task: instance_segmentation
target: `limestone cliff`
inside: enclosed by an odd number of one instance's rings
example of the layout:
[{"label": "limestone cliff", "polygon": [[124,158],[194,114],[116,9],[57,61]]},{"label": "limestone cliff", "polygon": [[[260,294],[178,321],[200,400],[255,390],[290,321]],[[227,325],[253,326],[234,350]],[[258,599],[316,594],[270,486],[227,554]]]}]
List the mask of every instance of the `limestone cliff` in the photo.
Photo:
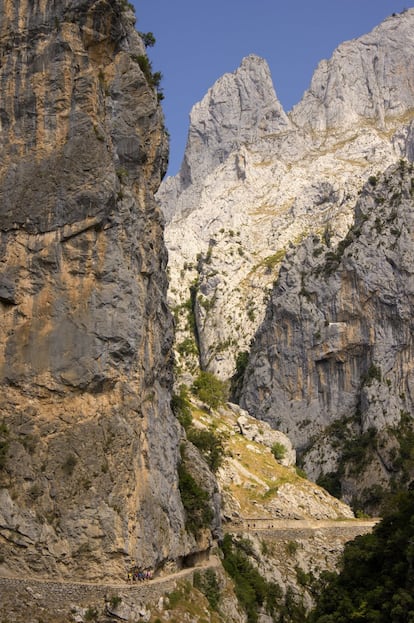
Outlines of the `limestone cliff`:
[{"label": "limestone cliff", "polygon": [[242,402],[251,412],[285,431],[304,455],[303,462],[308,473],[351,501],[375,512],[380,504],[384,489],[407,485],[414,477],[412,454],[414,400],[413,395],[413,362],[414,270],[413,257],[414,169],[412,163],[402,160],[379,177],[372,176],[363,190],[356,206],[354,223],[343,240],[335,247],[316,236],[308,238],[300,247],[287,255],[267,309],[266,318],[255,338],[250,361],[245,374]]},{"label": "limestone cliff", "polygon": [[[414,111],[413,48],[414,9],[387,19],[370,33],[340,46],[330,59],[321,62],[303,99],[286,115],[277,99],[266,62],[254,55],[244,59],[237,70],[220,78],[201,102],[195,105],[191,114],[188,141],[180,174],[162,182],[157,198],[167,218],[166,239],[169,252],[171,283],[169,294],[177,319],[177,356],[183,375],[198,364],[226,379],[234,373],[237,354],[249,349],[250,341],[263,319],[267,298],[277,276],[281,261],[291,243],[295,245],[312,232],[320,235],[328,224],[336,241],[344,236],[352,221],[353,208],[360,189],[368,178],[403,157],[411,158]],[[189,332],[195,321],[195,341]],[[188,319],[189,308],[194,316]]]},{"label": "limestone cliff", "polygon": [[0,556],[0,572],[95,578],[124,577],[129,565],[156,566],[171,558],[178,559],[196,545],[184,532],[185,520],[177,483],[179,428],[170,410],[173,326],[166,302],[166,259],[161,216],[153,196],[165,171],[168,146],[156,90],[145,60],[145,48],[134,27],[135,17],[125,0],[45,0],[41,2],[1,0],[0,5],[0,403]]}]

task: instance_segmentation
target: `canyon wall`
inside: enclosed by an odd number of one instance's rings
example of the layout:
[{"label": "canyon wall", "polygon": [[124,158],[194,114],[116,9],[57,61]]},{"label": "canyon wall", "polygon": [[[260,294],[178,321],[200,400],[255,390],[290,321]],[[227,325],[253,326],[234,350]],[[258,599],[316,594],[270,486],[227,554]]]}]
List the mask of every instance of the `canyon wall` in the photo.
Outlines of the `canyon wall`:
[{"label": "canyon wall", "polygon": [[2,574],[35,574],[77,578],[123,578],[132,564],[150,568],[181,556],[196,547],[194,538],[186,536],[184,512],[179,493],[177,471],[180,429],[171,411],[173,321],[167,306],[166,254],[161,213],[153,197],[167,168],[168,146],[164,122],[142,40],[134,28],[135,17],[128,3],[120,0],[45,0],[41,2],[0,0],[0,381],[1,387],[0,410],[0,541]]},{"label": "canyon wall", "polygon": [[[264,60],[254,55],[245,58],[237,70],[221,77],[191,111],[187,145],[179,175],[163,180],[157,198],[167,219],[166,240],[169,253],[170,279],[169,299],[177,320],[176,352],[179,373],[187,380],[198,364],[226,380],[234,374],[238,357],[249,350],[251,340],[263,320],[267,301],[282,261],[291,244],[296,246],[309,234],[321,235],[327,226],[336,242],[345,235],[352,222],[354,206],[360,190],[367,179],[403,157],[412,158],[412,139],[414,123],[413,44],[414,10],[388,17],[370,33],[340,45],[329,60],[323,60],[316,69],[310,87],[291,112],[285,113],[276,95],[268,66]],[[195,319],[187,318],[189,307]]]},{"label": "canyon wall", "polygon": [[325,477],[321,482],[334,486],[349,501],[355,498],[366,507],[376,509],[381,499],[381,490],[408,485],[414,476],[414,468],[411,457],[414,403],[413,350],[413,253],[414,164],[402,160],[379,177],[371,177],[357,202],[354,222],[347,235],[338,245],[330,247],[318,236],[310,237],[297,249],[288,254],[283,264],[262,325],[256,336],[244,378],[241,402],[253,414],[287,433],[302,454],[306,471],[314,478]]}]

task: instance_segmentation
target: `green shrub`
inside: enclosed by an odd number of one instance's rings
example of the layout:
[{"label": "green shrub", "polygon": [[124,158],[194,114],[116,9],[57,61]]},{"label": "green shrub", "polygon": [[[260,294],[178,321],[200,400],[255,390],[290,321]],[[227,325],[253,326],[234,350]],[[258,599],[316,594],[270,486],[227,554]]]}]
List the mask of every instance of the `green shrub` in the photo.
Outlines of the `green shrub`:
[{"label": "green shrub", "polygon": [[215,409],[225,402],[227,399],[227,384],[219,379],[213,374],[207,371],[201,371],[193,383],[193,390],[200,400],[201,400],[211,408]]},{"label": "green shrub", "polygon": [[210,606],[213,610],[217,611],[220,600],[220,589],[216,574],[213,569],[207,569],[205,573],[195,572],[194,575],[194,587],[201,591],[204,594],[208,601]]},{"label": "green shrub", "polygon": [[254,322],[255,318],[256,318],[255,313],[255,312],[254,308],[250,307],[249,307],[247,311],[247,315],[248,319],[252,322]]},{"label": "green shrub", "polygon": [[286,550],[289,555],[293,556],[297,551],[299,547],[299,544],[295,541],[294,541],[291,540],[286,543]]},{"label": "green shrub", "polygon": [[371,533],[360,536],[346,545],[339,565],[340,573],[323,573],[319,585],[316,606],[307,619],[309,623],[332,623],[342,621],[359,621],[369,623],[387,623],[394,622],[409,623],[414,620],[413,566],[414,550],[414,528],[413,524],[414,508],[414,492],[408,491],[393,498],[390,510]]},{"label": "green shrub", "polygon": [[179,487],[181,498],[186,514],[186,529],[193,534],[197,536],[202,528],[209,526],[213,517],[213,513],[209,503],[209,495],[207,491],[199,486],[193,477],[188,471],[183,460],[178,467]]},{"label": "green shrub", "polygon": [[163,77],[162,73],[159,71],[152,73],[151,84],[157,88],[159,87]]},{"label": "green shrub", "polygon": [[110,600],[111,607],[115,609],[122,601],[122,597],[115,595],[116,596],[112,596]]},{"label": "green shrub", "polygon": [[98,612],[96,608],[90,607],[86,610],[85,616],[84,614],[85,621],[91,621],[96,620],[98,616]]},{"label": "green shrub", "polygon": [[307,479],[307,475],[303,468],[300,467],[296,465],[295,468],[295,470],[298,476],[302,478]]},{"label": "green shrub", "polygon": [[228,574],[232,577],[235,585],[235,592],[239,602],[245,611],[247,616],[248,623],[257,623],[259,611],[263,606],[268,613],[273,615],[276,611],[278,601],[283,593],[276,583],[268,582],[262,577],[257,569],[250,561],[245,551],[245,540],[240,541],[233,538],[230,534],[226,534],[222,542],[223,560],[223,565]]},{"label": "green shrub", "polygon": [[306,573],[301,567],[297,566],[295,567],[296,577],[297,581],[299,585],[304,586],[304,587],[312,585],[313,581],[314,581],[314,577],[312,573]]},{"label": "green shrub", "polygon": [[[293,592],[292,587],[289,586],[284,597],[284,602],[278,610],[278,617],[277,621],[280,623],[304,623],[306,620],[306,608],[301,597]],[[323,623],[335,623],[326,621]],[[340,622],[345,623],[345,621]]]},{"label": "green shrub", "polygon": [[174,590],[167,594],[168,600],[168,605],[170,609],[173,609],[177,607],[182,598],[182,592],[179,590]]},{"label": "green shrub", "polygon": [[281,263],[284,258],[286,254],[286,250],[283,248],[280,249],[274,254],[265,258],[261,263],[266,269],[266,272],[269,274],[274,270],[277,265]]},{"label": "green shrub", "polygon": [[[137,62],[147,81],[150,86],[154,88],[159,89],[163,76],[160,71],[152,72],[152,65],[150,61],[146,55],[132,55],[131,58],[136,62]],[[158,93],[161,94],[161,92]]]},{"label": "green shrub", "polygon": [[187,431],[187,437],[200,451],[208,464],[211,471],[216,472],[222,464],[225,455],[224,436],[217,433],[212,430],[202,429],[198,429],[194,427],[190,427]]},{"label": "green shrub", "polygon": [[284,459],[286,455],[287,450],[285,446],[281,443],[280,442],[276,442],[271,446],[271,451],[274,457],[277,461],[280,461]]},{"label": "green shrub", "polygon": [[188,336],[181,342],[177,344],[177,350],[180,355],[184,356],[193,355],[198,356],[199,351],[196,343],[193,337]]},{"label": "green shrub", "polygon": [[139,32],[139,34],[146,48],[148,47],[152,47],[156,44],[156,40],[152,32],[143,33],[145,32]]},{"label": "green shrub", "polygon": [[362,380],[367,386],[371,385],[373,380],[376,380],[381,383],[382,377],[381,367],[377,366],[372,362],[369,367],[365,375]]},{"label": "green shrub", "polygon": [[409,482],[414,472],[414,420],[408,412],[402,411],[399,425],[392,430],[399,444],[399,449],[393,461],[393,468],[400,473],[400,480],[403,484]]},{"label": "green shrub", "polygon": [[188,399],[188,391],[186,385],[181,385],[179,390],[179,394],[173,394],[171,401],[171,407],[174,414],[186,431],[191,425],[192,423],[192,416],[190,403]]},{"label": "green shrub", "polygon": [[124,167],[118,167],[116,170],[116,174],[118,178],[121,183],[125,182],[128,177],[128,170]]}]

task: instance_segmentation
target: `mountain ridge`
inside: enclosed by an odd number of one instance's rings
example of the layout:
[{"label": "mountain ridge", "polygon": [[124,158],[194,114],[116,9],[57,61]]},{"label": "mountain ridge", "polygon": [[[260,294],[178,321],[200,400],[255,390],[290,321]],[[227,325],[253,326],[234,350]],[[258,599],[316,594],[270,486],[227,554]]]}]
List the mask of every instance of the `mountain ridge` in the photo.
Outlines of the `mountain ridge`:
[{"label": "mountain ridge", "polygon": [[[282,393],[295,403],[309,377],[308,370],[291,347],[301,329],[301,313],[307,322],[306,291],[307,271],[314,261],[309,254],[315,252],[315,258],[345,248],[353,230],[354,208],[361,193],[375,192],[375,184],[385,169],[413,156],[414,110],[413,106],[414,8],[388,18],[366,35],[340,45],[330,59],[320,63],[302,100],[283,118],[288,120],[283,129],[240,144],[202,180],[180,190],[180,173],[174,180],[166,179],[156,196],[167,219],[166,230],[170,277],[169,300],[176,318],[176,353],[179,379],[190,384],[198,365],[225,380],[243,372],[239,367],[255,343],[275,291],[279,270],[285,271],[278,288],[298,290],[304,295],[284,311],[287,336],[279,335],[280,343],[270,333],[262,339],[274,363],[282,343],[293,375]],[[273,392],[274,372],[262,359],[269,376],[264,373],[251,399],[247,400],[250,374],[258,379],[261,370],[248,367],[242,394],[245,406],[258,417],[265,417],[264,412],[276,396]],[[312,420],[313,424],[293,433],[298,449],[303,451],[311,441],[311,431],[336,423],[336,415],[321,408],[309,409],[304,399],[301,421]],[[271,407],[273,425],[290,434],[289,399],[283,398],[283,417],[277,417],[277,401]],[[322,471],[316,456],[305,463],[313,477],[337,471],[329,459]],[[347,395],[337,388],[343,418],[348,404],[348,417],[353,416],[356,405],[347,403]],[[250,92],[250,107],[260,111],[263,103],[256,88]],[[183,162],[191,162],[194,147],[190,137]],[[216,131],[213,123],[197,129],[208,137]],[[348,501],[357,493],[358,485],[352,484],[346,494]],[[347,336],[338,330],[332,341],[347,341]],[[221,118],[227,90],[222,88],[220,102]],[[204,139],[206,162],[211,163],[207,138]],[[207,96],[195,107],[198,115],[201,106],[212,102]],[[235,105],[230,96],[227,109],[230,118]],[[287,272],[293,257],[297,272]],[[212,90],[219,91],[223,82],[219,78]],[[229,74],[224,81],[236,81],[235,74]],[[258,60],[253,56],[247,61],[252,67]],[[190,125],[189,136],[197,130]],[[174,197],[168,193],[174,184]],[[390,426],[396,417],[390,415]],[[254,356],[258,367],[260,357]]]}]

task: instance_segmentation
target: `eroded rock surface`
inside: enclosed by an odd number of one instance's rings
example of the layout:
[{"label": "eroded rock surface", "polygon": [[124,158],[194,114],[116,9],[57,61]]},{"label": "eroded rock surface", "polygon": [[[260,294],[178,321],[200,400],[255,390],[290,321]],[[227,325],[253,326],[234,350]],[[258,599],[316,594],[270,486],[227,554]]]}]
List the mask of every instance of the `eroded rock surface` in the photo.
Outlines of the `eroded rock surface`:
[{"label": "eroded rock surface", "polygon": [[91,578],[123,577],[131,563],[152,567],[189,552],[195,543],[185,537],[183,509],[179,495],[176,469],[180,431],[170,410],[173,328],[166,302],[166,257],[160,213],[153,196],[165,171],[168,145],[156,91],[140,66],[146,48],[134,28],[135,17],[124,1],[66,0],[40,2],[0,0],[0,307],[1,461],[0,522],[1,572]]}]

